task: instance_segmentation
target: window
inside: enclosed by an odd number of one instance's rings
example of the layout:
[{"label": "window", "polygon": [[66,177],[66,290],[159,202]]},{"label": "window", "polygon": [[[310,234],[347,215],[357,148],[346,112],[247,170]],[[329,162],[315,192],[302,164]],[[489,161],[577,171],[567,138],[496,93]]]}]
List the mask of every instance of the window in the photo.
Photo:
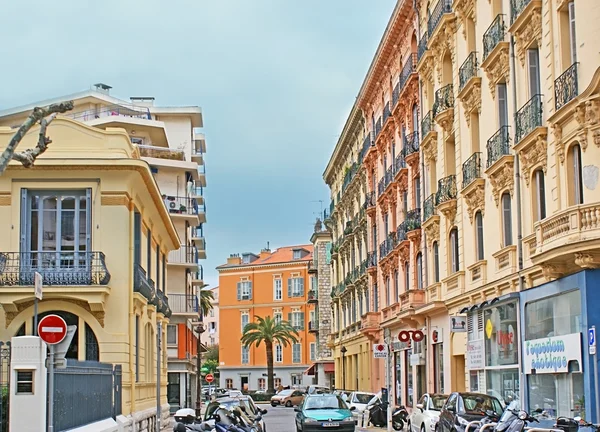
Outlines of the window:
[{"label": "window", "polygon": [[144,143],[144,138],[142,137],[130,137],[131,143],[135,145],[143,145]]},{"label": "window", "polygon": [[139,381],[139,376],[140,372],[139,367],[139,353],[140,349],[139,345],[140,339],[140,319],[139,315],[136,315],[135,320],[135,366],[136,382]]},{"label": "window", "polygon": [[386,292],[386,305],[389,306],[390,306],[391,291],[390,280],[389,276],[387,276],[385,280]]},{"label": "window", "polygon": [[510,193],[506,192],[501,196],[502,208],[503,237],[504,247],[509,246],[513,244],[512,233],[512,207],[511,198]]},{"label": "window", "polygon": [[301,259],[302,257],[302,251],[298,249],[297,250],[293,250],[293,259],[296,260]]},{"label": "window", "polygon": [[282,280],[281,278],[278,278],[274,279],[274,300],[282,300]]},{"label": "window", "polygon": [[576,205],[583,204],[583,187],[581,161],[581,148],[579,144],[576,144],[571,147],[570,154],[572,174],[571,176],[572,180],[572,195],[573,193],[572,205]]},{"label": "window", "polygon": [[540,339],[550,337],[563,336],[569,334],[576,333],[582,330],[581,311],[581,296],[580,291],[576,290],[525,304],[526,340]]},{"label": "window", "polygon": [[233,380],[234,379],[228,378],[226,380],[226,388],[229,389],[233,389]]},{"label": "window", "polygon": [[251,300],[252,298],[252,282],[250,281],[242,281],[237,283],[237,299],[240,300]]},{"label": "window", "polygon": [[146,382],[152,382],[155,375],[154,370],[155,363],[154,358],[154,332],[152,327],[150,323],[147,323],[145,327],[145,376]]},{"label": "window", "polygon": [[543,220],[546,216],[546,210],[545,187],[545,180],[543,170],[539,169],[534,172],[535,187],[536,215],[536,220]]},{"label": "window", "polygon": [[316,293],[318,289],[317,278],[316,276],[311,276],[310,279],[310,288],[312,291]]},{"label": "window", "polygon": [[209,313],[209,317],[214,317],[214,309],[210,309]]},{"label": "window", "polygon": [[570,1],[568,5],[569,30],[570,41],[571,61],[572,65],[577,62],[576,41],[576,37],[575,14],[575,5],[574,1]]},{"label": "window", "polygon": [[241,315],[241,332],[244,333],[245,326],[249,324],[249,315],[247,312],[243,312]]},{"label": "window", "polygon": [[420,252],[417,254],[416,263],[417,289],[423,289],[422,267],[422,255]]},{"label": "window", "polygon": [[160,248],[157,244],[156,253],[156,285],[159,290],[164,291],[165,289],[164,283],[161,287],[161,283],[160,262],[161,264],[160,255]]},{"label": "window", "polygon": [[266,390],[266,382],[265,378],[259,378],[258,381],[258,389],[263,391]]},{"label": "window", "polygon": [[274,387],[277,388],[280,386],[281,386],[281,378],[275,378],[274,381]]},{"label": "window", "polygon": [[478,260],[480,261],[485,259],[484,252],[484,241],[483,222],[483,218],[481,212],[477,211],[475,215],[476,244],[477,261]]},{"label": "window", "polygon": [[151,277],[152,257],[152,233],[150,229],[148,229],[147,232],[147,244],[146,248],[147,260],[147,266],[146,271],[148,279],[152,278]]},{"label": "window", "polygon": [[450,262],[451,266],[451,272],[455,272],[459,271],[459,255],[458,234],[458,230],[456,227],[451,230],[450,235],[450,250],[451,258]]},{"label": "window", "polygon": [[16,389],[16,394],[33,394],[33,370],[17,370],[16,373],[17,384]]},{"label": "window", "polygon": [[438,343],[433,345],[434,351],[434,362],[435,384],[435,392],[443,394],[444,392],[444,364],[443,343]]},{"label": "window", "polygon": [[434,282],[437,283],[440,281],[439,264],[439,248],[438,243],[439,242],[435,241],[432,246],[433,260]]},{"label": "window", "polygon": [[241,359],[241,363],[244,364],[249,364],[249,347],[242,346]]},{"label": "window", "polygon": [[299,311],[295,311],[288,314],[288,320],[291,325],[297,330],[303,330],[304,328],[304,312]]},{"label": "window", "polygon": [[405,284],[405,292],[409,291],[410,289],[410,266],[408,262],[405,262],[404,266]]},{"label": "window", "polygon": [[177,345],[177,325],[168,324],[167,327],[167,345]]},{"label": "window", "polygon": [[273,313],[273,318],[276,324],[281,323],[282,319],[282,315],[281,311],[277,311]]},{"label": "window", "polygon": [[418,105],[415,103],[412,108],[412,128],[413,132],[419,131],[418,130]]},{"label": "window", "polygon": [[283,362],[283,349],[282,345],[277,344],[276,346],[275,344],[275,362],[279,363]]},{"label": "window", "polygon": [[378,288],[376,283],[374,283],[373,286],[373,299],[374,311],[379,311],[378,296]]},{"label": "window", "polygon": [[288,278],[288,298],[297,297],[304,297],[304,279],[301,277],[295,277],[293,278]]},{"label": "window", "polygon": [[405,216],[408,212],[408,192],[406,191],[404,191],[402,201],[403,199],[403,210]]},{"label": "window", "polygon": [[584,393],[584,381],[582,373],[562,373],[558,374],[537,374],[528,376],[529,398],[530,406],[543,406],[551,419],[561,416],[565,416],[570,418],[574,416],[581,416],[585,408]]},{"label": "window", "polygon": [[532,98],[536,95],[540,94],[541,92],[539,64],[539,52],[537,48],[529,49],[527,53],[528,60],[529,78],[529,84],[530,98]]},{"label": "window", "polygon": [[[487,332],[484,338],[485,342],[485,365],[489,367],[514,365],[517,366],[519,359],[519,348],[517,328],[517,316],[519,312],[517,303],[513,302],[484,310],[483,321],[486,327],[485,332],[491,328],[490,337]],[[500,390],[503,387],[501,381],[496,389]]]},{"label": "window", "polygon": [[292,346],[292,363],[301,363],[301,344],[295,342]]},{"label": "window", "polygon": [[508,111],[507,88],[506,83],[501,83],[497,85],[498,116],[499,128],[509,125],[508,118]]},{"label": "window", "polygon": [[316,344],[313,342],[311,342],[310,345],[310,360],[313,361],[316,359]]},{"label": "window", "polygon": [[415,194],[416,199],[415,204],[415,208],[420,208],[421,198],[421,190],[420,177],[418,177],[414,180]]},{"label": "window", "polygon": [[399,298],[399,274],[398,270],[395,270],[394,273],[394,302],[397,302]]}]

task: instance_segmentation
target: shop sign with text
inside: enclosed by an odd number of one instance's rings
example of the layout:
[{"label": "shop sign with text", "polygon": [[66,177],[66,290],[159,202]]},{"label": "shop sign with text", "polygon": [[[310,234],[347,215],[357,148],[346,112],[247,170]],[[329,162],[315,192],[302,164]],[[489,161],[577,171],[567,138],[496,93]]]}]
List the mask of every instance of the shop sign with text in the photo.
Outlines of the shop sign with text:
[{"label": "shop sign with text", "polygon": [[484,369],[484,344],[483,340],[475,340],[473,341],[467,341],[467,368],[471,370]]},{"label": "shop sign with text", "polygon": [[578,361],[581,368],[581,333],[575,333],[562,336],[558,336],[525,341],[524,353],[525,369],[525,373],[530,374],[535,370],[536,374],[555,373],[568,373],[569,361]]},{"label": "shop sign with text", "polygon": [[457,315],[449,318],[450,322],[450,331],[453,332],[466,332],[467,330],[466,321],[467,323],[467,316],[465,315]]}]

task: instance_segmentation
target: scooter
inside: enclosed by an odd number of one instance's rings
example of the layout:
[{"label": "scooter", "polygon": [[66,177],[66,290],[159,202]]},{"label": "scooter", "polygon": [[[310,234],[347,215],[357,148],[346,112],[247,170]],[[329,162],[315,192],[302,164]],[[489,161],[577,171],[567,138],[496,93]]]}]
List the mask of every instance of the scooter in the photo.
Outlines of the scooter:
[{"label": "scooter", "polygon": [[519,410],[520,404],[518,400],[511,402],[502,415],[494,429],[494,432],[523,432],[527,423],[535,422],[540,423],[537,419],[531,416],[525,411]]},{"label": "scooter", "polygon": [[[378,401],[369,408],[369,423],[377,427],[385,427],[387,423],[387,410],[388,404],[381,401]],[[404,406],[397,406],[392,413],[392,426],[394,430],[399,431],[403,429],[408,417],[408,412]]]}]

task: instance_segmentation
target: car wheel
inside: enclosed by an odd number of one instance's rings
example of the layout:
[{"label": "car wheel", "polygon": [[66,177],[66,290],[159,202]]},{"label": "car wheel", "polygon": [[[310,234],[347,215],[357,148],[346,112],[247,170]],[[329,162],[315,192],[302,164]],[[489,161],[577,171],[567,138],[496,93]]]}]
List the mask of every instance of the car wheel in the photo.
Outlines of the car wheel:
[{"label": "car wheel", "polygon": [[271,403],[272,408],[273,407],[276,407],[278,405],[274,403]]},{"label": "car wheel", "polygon": [[292,402],[288,400],[285,405],[285,406],[289,408],[292,407]]}]

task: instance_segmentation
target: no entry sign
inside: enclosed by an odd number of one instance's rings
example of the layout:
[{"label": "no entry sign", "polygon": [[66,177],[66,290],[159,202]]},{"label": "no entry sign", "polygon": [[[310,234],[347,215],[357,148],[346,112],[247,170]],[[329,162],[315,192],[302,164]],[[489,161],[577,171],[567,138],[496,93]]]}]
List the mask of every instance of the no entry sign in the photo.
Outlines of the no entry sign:
[{"label": "no entry sign", "polygon": [[214,377],[212,373],[211,375],[210,373],[205,376],[205,378],[206,382],[211,383],[214,381]]},{"label": "no entry sign", "polygon": [[63,341],[67,332],[67,325],[64,319],[57,315],[48,315],[41,319],[38,325],[38,334],[43,341],[51,345],[57,344]]}]

